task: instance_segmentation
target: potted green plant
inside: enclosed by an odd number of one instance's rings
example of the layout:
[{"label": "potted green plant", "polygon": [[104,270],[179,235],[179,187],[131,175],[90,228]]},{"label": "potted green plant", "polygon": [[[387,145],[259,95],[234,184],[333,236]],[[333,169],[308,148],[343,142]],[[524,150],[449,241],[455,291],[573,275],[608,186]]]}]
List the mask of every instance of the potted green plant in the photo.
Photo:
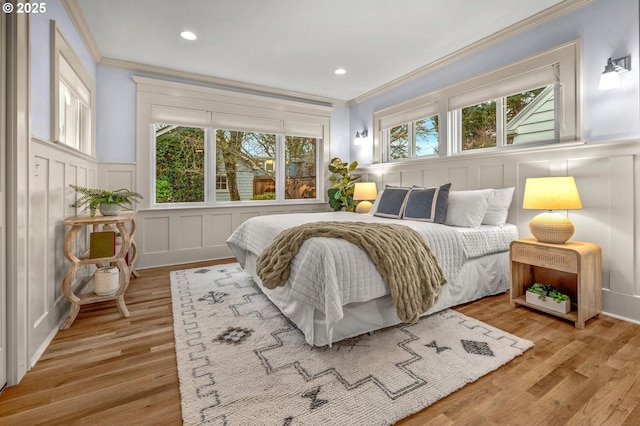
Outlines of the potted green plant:
[{"label": "potted green plant", "polygon": [[570,297],[562,293],[549,284],[533,283],[526,291],[526,301],[531,304],[543,307],[557,312],[568,313],[570,310]]},{"label": "potted green plant", "polygon": [[344,162],[337,157],[332,159],[328,167],[329,171],[334,174],[329,179],[334,184],[328,190],[329,205],[336,211],[340,211],[344,207],[347,212],[355,212],[355,203],[353,199],[355,183],[361,176],[352,176],[351,172],[357,168],[359,162],[355,161],[350,163]]},{"label": "potted green plant", "polygon": [[131,208],[134,202],[137,202],[143,198],[141,194],[129,190],[124,188],[112,191],[83,187],[75,185],[69,185],[81,195],[72,206],[86,209],[88,207],[91,217],[95,215],[97,209],[99,209],[102,215],[107,216],[118,215],[122,207]]}]

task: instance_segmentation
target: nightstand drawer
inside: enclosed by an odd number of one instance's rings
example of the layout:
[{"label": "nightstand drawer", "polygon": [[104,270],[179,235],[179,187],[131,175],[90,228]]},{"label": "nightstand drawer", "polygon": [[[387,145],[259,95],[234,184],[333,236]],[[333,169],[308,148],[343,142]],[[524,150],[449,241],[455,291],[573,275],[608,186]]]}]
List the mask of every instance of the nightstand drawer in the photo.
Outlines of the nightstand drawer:
[{"label": "nightstand drawer", "polygon": [[578,274],[578,255],[573,251],[560,249],[538,245],[532,245],[514,242],[511,247],[511,260],[514,262],[519,262],[542,267]]}]

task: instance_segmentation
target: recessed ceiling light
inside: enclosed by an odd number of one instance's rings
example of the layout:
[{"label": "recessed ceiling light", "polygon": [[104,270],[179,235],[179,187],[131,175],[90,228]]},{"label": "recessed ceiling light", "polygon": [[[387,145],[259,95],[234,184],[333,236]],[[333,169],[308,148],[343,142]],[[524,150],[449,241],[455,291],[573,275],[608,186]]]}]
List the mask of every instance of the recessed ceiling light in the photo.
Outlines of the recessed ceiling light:
[{"label": "recessed ceiling light", "polygon": [[334,71],[334,73],[337,75],[342,75],[346,73],[346,70],[342,68],[339,68]]},{"label": "recessed ceiling light", "polygon": [[180,34],[181,37],[187,40],[188,40],[192,41],[197,39],[197,37],[193,32],[189,31],[182,31]]}]

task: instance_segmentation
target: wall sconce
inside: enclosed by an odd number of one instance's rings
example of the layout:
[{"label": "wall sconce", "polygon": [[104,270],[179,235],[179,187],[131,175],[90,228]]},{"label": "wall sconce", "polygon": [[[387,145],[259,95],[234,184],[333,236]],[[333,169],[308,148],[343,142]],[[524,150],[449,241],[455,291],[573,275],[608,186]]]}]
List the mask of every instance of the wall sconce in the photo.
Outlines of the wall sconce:
[{"label": "wall sconce", "polygon": [[368,133],[366,129],[360,132],[356,132],[355,138],[357,139],[366,138],[368,135]]},{"label": "wall sconce", "polygon": [[631,66],[630,55],[616,59],[609,58],[600,79],[599,88],[601,90],[607,90],[619,87],[620,85],[620,78],[619,73],[625,72],[629,71]]}]

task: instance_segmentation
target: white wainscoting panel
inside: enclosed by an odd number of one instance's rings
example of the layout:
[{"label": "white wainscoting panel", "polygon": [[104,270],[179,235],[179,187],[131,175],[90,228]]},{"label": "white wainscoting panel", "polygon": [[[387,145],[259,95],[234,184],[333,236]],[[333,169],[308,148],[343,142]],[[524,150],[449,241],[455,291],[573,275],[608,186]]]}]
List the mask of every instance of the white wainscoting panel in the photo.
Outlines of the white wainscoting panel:
[{"label": "white wainscoting panel", "polygon": [[252,217],[263,215],[291,213],[300,213],[328,211],[328,204],[312,204],[284,206],[280,205],[266,205],[261,208],[255,206],[170,209],[152,209],[139,211],[137,218],[138,227],[136,237],[139,255],[136,267],[138,269],[234,257],[226,243],[227,239],[240,224]]},{"label": "white wainscoting panel", "polygon": [[[71,206],[75,201],[77,193],[68,185],[73,184],[92,187],[96,187],[97,162],[87,156],[48,141],[33,138],[30,149],[31,160],[30,165],[29,194],[29,274],[28,281],[29,355],[34,363],[55,333],[61,321],[68,313],[69,303],[62,293],[61,284],[68,267],[63,251],[64,240],[68,229],[61,223],[66,219],[82,212]],[[86,282],[93,272],[90,267],[84,267],[79,270],[75,284],[76,288]],[[87,235],[85,229],[77,238],[74,246],[80,251],[87,249]]]},{"label": "white wainscoting panel", "polygon": [[98,182],[100,183],[100,187],[109,190],[116,190],[122,188],[133,190],[135,190],[136,174],[136,165],[133,163],[123,163],[103,162],[98,165]]},{"label": "white wainscoting panel", "polygon": [[376,182],[380,191],[387,184],[410,186],[418,183],[422,175],[422,186],[433,186],[451,182],[453,191],[486,188],[516,187],[508,221],[517,225],[521,237],[530,237],[528,223],[539,211],[521,209],[526,178],[553,176],[575,176],[584,209],[563,212],[575,223],[576,231],[572,239],[595,242],[601,246],[603,251],[603,309],[605,313],[640,323],[640,284],[637,277],[640,272],[640,251],[635,242],[639,240],[637,222],[640,215],[640,140],[628,140],[594,144],[586,143],[575,143],[488,153],[481,153],[443,158],[426,158],[422,160],[399,163],[378,164],[357,169],[363,176],[363,180]]}]

